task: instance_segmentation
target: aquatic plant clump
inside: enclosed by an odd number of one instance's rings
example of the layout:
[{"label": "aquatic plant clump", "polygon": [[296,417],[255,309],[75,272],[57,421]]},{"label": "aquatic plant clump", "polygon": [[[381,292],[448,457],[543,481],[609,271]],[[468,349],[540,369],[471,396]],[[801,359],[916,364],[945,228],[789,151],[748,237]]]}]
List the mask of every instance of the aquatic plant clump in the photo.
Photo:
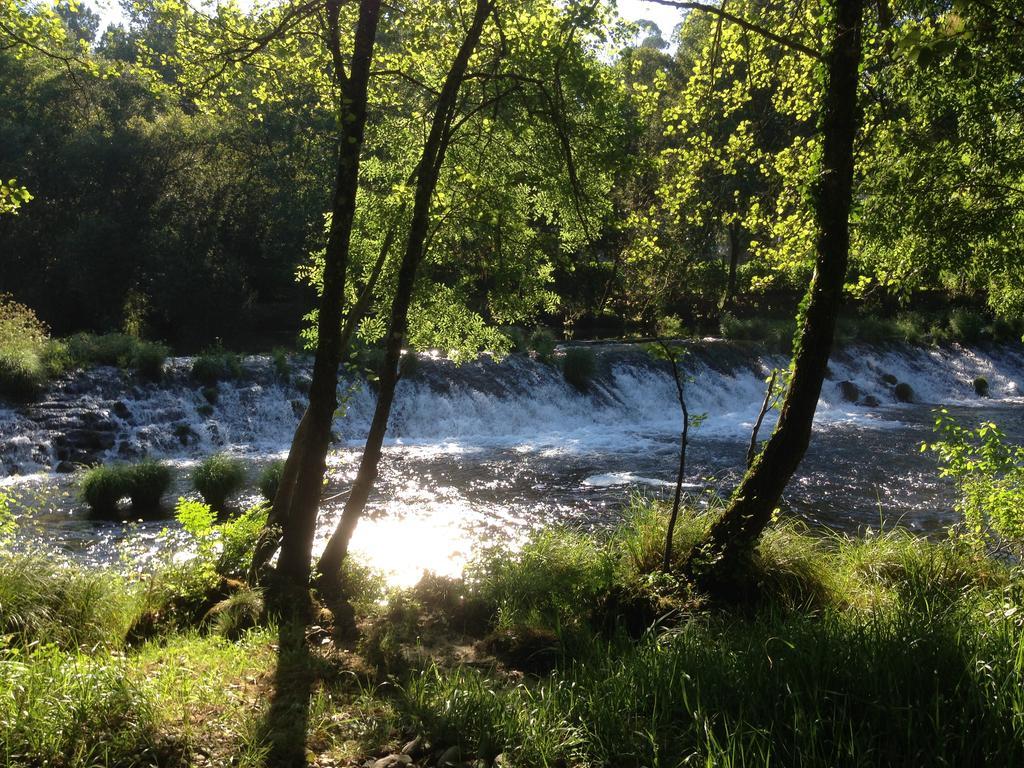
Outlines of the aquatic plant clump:
[{"label": "aquatic plant clump", "polygon": [[193,486],[200,494],[204,501],[217,511],[224,511],[229,498],[244,487],[247,475],[245,466],[242,461],[223,454],[215,454],[202,461],[194,470],[191,477]]}]

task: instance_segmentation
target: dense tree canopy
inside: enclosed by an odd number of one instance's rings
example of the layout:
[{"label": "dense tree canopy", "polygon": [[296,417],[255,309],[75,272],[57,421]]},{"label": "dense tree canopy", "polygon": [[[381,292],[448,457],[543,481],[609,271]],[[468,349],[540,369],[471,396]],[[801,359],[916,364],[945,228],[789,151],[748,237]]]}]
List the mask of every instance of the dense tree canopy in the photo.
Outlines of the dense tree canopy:
[{"label": "dense tree canopy", "polygon": [[[670,48],[649,21],[629,29],[602,3],[562,6],[540,1],[503,10],[473,63],[450,156],[439,179],[435,221],[413,311],[413,344],[457,349],[508,346],[496,327],[544,318],[566,322],[604,317],[648,327],[669,313],[708,323],[725,309],[783,295],[791,307],[810,274],[812,236],[807,195],[816,147],[813,107],[819,91],[812,57],[749,29],[697,11],[681,14]],[[58,332],[119,328],[142,317],[147,334],[194,346],[277,327],[292,335],[313,306],[332,161],[337,94],[322,47],[322,19],[298,3],[207,9],[144,0],[125,4],[124,22],[100,31],[95,13],[82,4],[6,4],[0,24],[0,172],[7,207],[22,209],[1,221],[3,288],[36,308]],[[848,289],[855,298],[892,308],[937,292],[958,301],[982,303],[1009,321],[1021,316],[1022,64],[1020,20],[1011,4],[892,4],[884,16],[870,19],[862,78],[865,118],[859,137],[854,242]],[[464,11],[458,4],[411,3],[385,16],[371,86],[373,129],[368,132],[353,252],[358,278],[347,286],[353,297],[369,279],[383,243],[410,215],[411,176],[433,96]],[[783,39],[811,49],[822,39],[821,18],[812,3],[795,15],[787,4],[746,0],[729,11],[786,32]],[[394,286],[394,259],[388,259],[372,290],[383,299]],[[383,333],[383,318],[371,310],[360,331],[367,344]],[[342,3],[340,29],[351,35],[354,5]]]}]

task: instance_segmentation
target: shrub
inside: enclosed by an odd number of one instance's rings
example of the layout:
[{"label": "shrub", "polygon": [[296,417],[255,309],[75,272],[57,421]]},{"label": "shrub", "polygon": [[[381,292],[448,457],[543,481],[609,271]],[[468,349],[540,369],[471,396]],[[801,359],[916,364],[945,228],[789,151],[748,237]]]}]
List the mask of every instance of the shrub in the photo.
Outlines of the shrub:
[{"label": "shrub", "polygon": [[512,351],[521,354],[525,354],[529,352],[529,347],[528,338],[525,330],[517,326],[511,326],[502,330],[511,342]]},{"label": "shrub", "polygon": [[980,340],[986,327],[986,321],[982,314],[973,310],[962,308],[957,308],[950,313],[949,328],[953,339],[965,343],[975,343]]},{"label": "shrub", "polygon": [[538,359],[544,362],[550,362],[557,344],[555,336],[548,328],[537,326],[530,335],[528,342],[529,349],[533,352]]},{"label": "shrub", "polygon": [[70,354],[75,363],[82,366],[97,365],[104,365],[122,367],[129,367],[134,357],[138,340],[126,334],[116,333],[97,335],[83,333],[72,336],[67,342]]},{"label": "shrub", "polygon": [[113,465],[109,466],[97,466],[85,472],[80,483],[80,495],[96,515],[112,516],[117,514],[118,505],[121,500],[130,496],[133,489],[130,471],[126,465]]},{"label": "shrub", "polygon": [[172,475],[169,466],[154,460],[145,460],[126,469],[129,480],[129,494],[133,508],[141,510],[151,510],[159,507],[160,501],[170,484]]},{"label": "shrub", "polygon": [[291,367],[288,358],[288,352],[282,348],[275,348],[271,353],[271,361],[276,376],[280,379],[287,380],[290,375]]},{"label": "shrub", "polygon": [[215,454],[200,462],[192,473],[192,483],[207,504],[216,510],[223,511],[228,498],[239,491],[244,486],[246,479],[245,465],[239,460],[223,454]]},{"label": "shrub", "polygon": [[270,463],[261,471],[258,482],[258,487],[262,496],[269,502],[273,502],[276,496],[285,464],[284,460],[275,460]]},{"label": "shrub", "polygon": [[771,348],[786,351],[791,347],[795,326],[795,321],[791,319],[776,319],[760,317],[738,318],[730,313],[724,311],[720,318],[720,331],[723,338],[731,340],[746,341],[758,341],[764,343]]},{"label": "shrub", "polygon": [[901,314],[896,317],[895,324],[900,338],[904,341],[911,344],[917,344],[922,342],[927,333],[927,326],[925,320],[919,314],[907,312]]},{"label": "shrub", "polygon": [[44,359],[49,341],[48,330],[31,309],[7,296],[0,294],[0,395],[15,399],[32,399],[46,384],[47,370]]},{"label": "shrub", "polygon": [[228,351],[219,345],[202,353],[194,359],[191,370],[192,376],[198,381],[208,386],[212,386],[221,380],[236,378],[240,377],[242,372],[240,359],[237,354]]},{"label": "shrub", "polygon": [[1024,447],[1010,443],[997,425],[991,422],[983,422],[975,429],[964,427],[951,417],[945,409],[939,409],[935,427],[942,439],[926,446],[939,456],[942,476],[956,479],[959,493],[956,509],[963,515],[968,534],[984,542],[1008,544],[1024,552]]},{"label": "shrub", "polygon": [[132,355],[131,364],[133,368],[141,377],[155,381],[160,380],[163,375],[164,364],[170,351],[167,346],[154,342],[138,341]]},{"label": "shrub", "polygon": [[591,350],[579,347],[572,347],[566,351],[562,361],[562,369],[563,375],[567,382],[581,392],[588,388],[596,369],[596,357]]}]

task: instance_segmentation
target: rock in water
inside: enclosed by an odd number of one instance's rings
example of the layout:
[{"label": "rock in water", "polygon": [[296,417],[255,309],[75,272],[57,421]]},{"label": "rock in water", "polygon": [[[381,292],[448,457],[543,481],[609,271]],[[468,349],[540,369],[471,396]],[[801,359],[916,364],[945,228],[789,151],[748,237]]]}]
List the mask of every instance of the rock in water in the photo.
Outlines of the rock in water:
[{"label": "rock in water", "polygon": [[840,394],[845,402],[856,403],[860,398],[860,394],[859,389],[854,382],[847,380],[839,383]]}]

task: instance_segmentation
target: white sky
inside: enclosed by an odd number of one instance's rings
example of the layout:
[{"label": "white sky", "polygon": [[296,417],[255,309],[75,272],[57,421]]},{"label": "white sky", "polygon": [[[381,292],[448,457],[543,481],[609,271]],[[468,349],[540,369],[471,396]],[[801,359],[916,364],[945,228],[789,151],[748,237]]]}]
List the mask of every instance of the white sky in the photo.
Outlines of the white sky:
[{"label": "white sky", "polygon": [[[642,0],[617,0],[618,11],[623,17],[630,20],[645,19],[651,20],[658,24],[664,37],[668,39],[675,25],[682,20],[682,12],[677,9]],[[101,17],[100,30],[105,29],[108,24],[120,22],[123,18],[117,0],[85,0],[85,4],[93,8]]]},{"label": "white sky", "polygon": [[640,0],[617,0],[618,11],[623,17],[630,20],[647,19],[655,22],[660,27],[663,37],[668,40],[675,25],[682,21],[683,12],[679,9]]}]

